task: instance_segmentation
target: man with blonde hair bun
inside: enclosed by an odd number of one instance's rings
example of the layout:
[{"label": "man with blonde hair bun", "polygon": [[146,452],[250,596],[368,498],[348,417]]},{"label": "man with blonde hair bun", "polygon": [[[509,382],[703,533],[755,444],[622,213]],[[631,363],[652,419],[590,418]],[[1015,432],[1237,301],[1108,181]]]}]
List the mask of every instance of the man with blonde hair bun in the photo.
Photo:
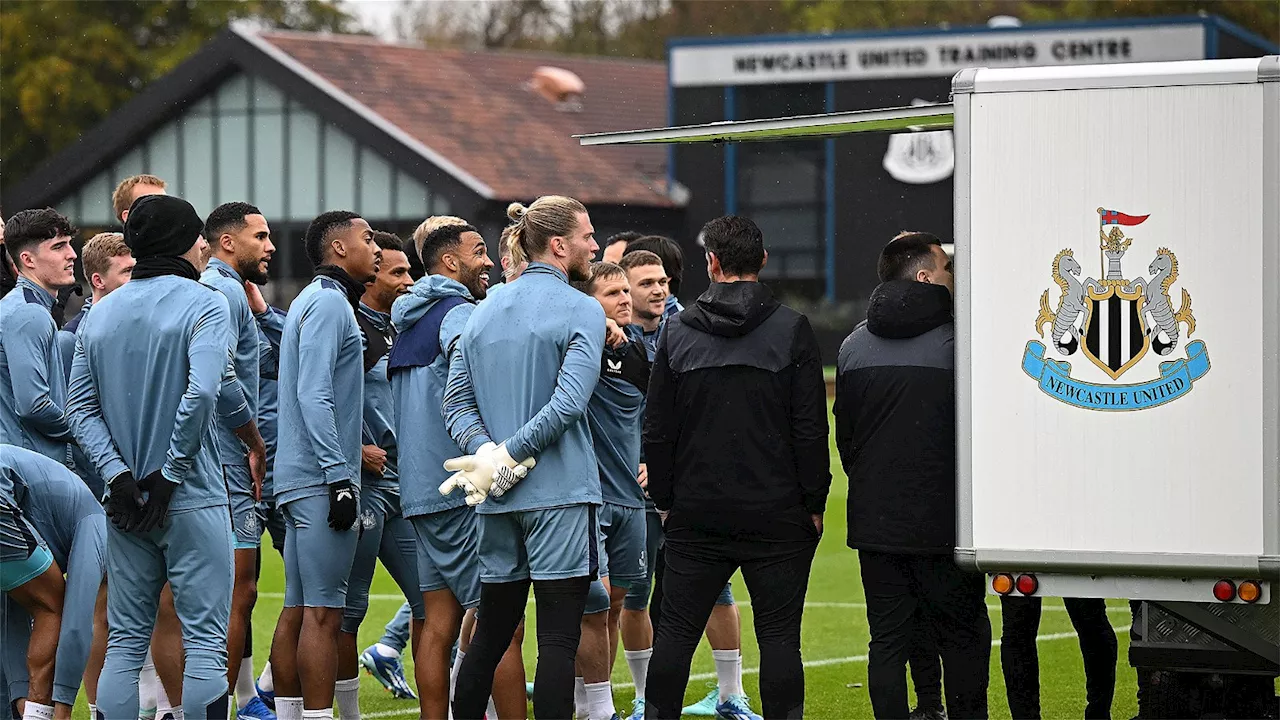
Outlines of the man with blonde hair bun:
[{"label": "man with blonde hair bun", "polygon": [[590,263],[598,248],[585,206],[565,196],[543,196],[527,207],[515,202],[508,209],[513,253],[531,261],[519,280],[475,308],[460,337],[441,406],[449,434],[467,455],[444,463],[454,473],[439,489],[445,495],[461,488],[479,515],[479,550],[482,582],[477,628],[457,678],[453,714],[461,720],[482,717],[491,691],[494,673],[523,615],[531,583],[536,595],[538,658],[533,701],[535,717],[568,718],[574,714],[574,664],[589,585],[598,573],[597,510],[602,501],[599,474],[585,412],[599,376],[606,322],[600,303],[570,286],[569,281],[590,278]]}]

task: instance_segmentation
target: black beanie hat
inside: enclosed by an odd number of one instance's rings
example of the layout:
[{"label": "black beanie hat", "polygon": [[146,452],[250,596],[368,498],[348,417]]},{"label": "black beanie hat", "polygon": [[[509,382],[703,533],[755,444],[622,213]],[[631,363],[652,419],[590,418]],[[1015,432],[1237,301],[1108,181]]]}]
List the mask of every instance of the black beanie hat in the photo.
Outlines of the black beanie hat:
[{"label": "black beanie hat", "polygon": [[177,258],[184,254],[195,244],[203,229],[203,221],[191,204],[180,198],[167,195],[144,195],[135,200],[129,211],[124,230],[124,240],[135,260],[157,257]]}]

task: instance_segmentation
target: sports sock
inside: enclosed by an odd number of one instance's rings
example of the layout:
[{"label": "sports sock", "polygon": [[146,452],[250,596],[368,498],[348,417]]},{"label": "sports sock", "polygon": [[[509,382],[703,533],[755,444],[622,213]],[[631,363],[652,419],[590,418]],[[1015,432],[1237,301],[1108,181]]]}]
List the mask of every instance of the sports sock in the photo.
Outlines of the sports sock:
[{"label": "sports sock", "polygon": [[590,717],[585,681],[583,677],[579,676],[575,678],[574,700],[575,714],[578,720],[585,720]]},{"label": "sports sock", "polygon": [[492,696],[490,696],[487,707],[487,713],[486,717],[490,719],[495,720],[499,717],[497,712],[496,707]]},{"label": "sports sock", "polygon": [[585,685],[585,690],[587,697],[589,712],[589,717],[593,720],[611,720],[615,713],[610,681]]},{"label": "sports sock", "polygon": [[54,712],[54,708],[50,705],[43,705],[28,700],[25,704],[22,720],[53,720]]},{"label": "sports sock", "polygon": [[332,708],[327,709],[313,710],[303,710],[302,715],[302,720],[333,720],[334,717]]},{"label": "sports sock", "polygon": [[720,702],[723,702],[733,695],[743,695],[741,680],[741,654],[739,648],[731,650],[713,650],[713,656],[716,668],[720,698]]},{"label": "sports sock", "polygon": [[253,661],[252,656],[246,656],[242,660],[236,682],[235,691],[237,709],[243,709],[257,694],[254,684]]},{"label": "sports sock", "polygon": [[450,677],[449,696],[451,703],[455,695],[455,689],[459,671],[466,653],[461,650],[457,650],[455,660],[451,668]]},{"label": "sports sock", "polygon": [[165,706],[158,706],[156,716],[157,720],[184,720],[185,716],[182,706],[173,706],[171,707],[166,704]]},{"label": "sports sock", "polygon": [[150,650],[148,650],[139,678],[139,703],[142,710],[154,711],[157,706],[156,688],[160,684]]},{"label": "sports sock", "polygon": [[274,689],[271,663],[267,662],[262,673],[259,677],[257,683],[258,688],[265,692],[274,692]]},{"label": "sports sock", "polygon": [[159,679],[157,673],[157,677],[154,688],[155,695],[156,719],[161,720],[163,717],[162,710],[172,712],[174,705],[168,696],[163,684]]},{"label": "sports sock", "polygon": [[337,680],[335,684],[335,697],[339,715],[344,720],[356,720],[360,717],[359,702],[359,690],[360,680],[358,676],[354,678]]},{"label": "sports sock", "polygon": [[380,642],[376,642],[373,647],[384,656],[396,658],[400,658],[401,653],[394,648]]},{"label": "sports sock", "polygon": [[95,704],[88,704],[89,714],[90,720],[97,720],[97,708]]},{"label": "sports sock", "polygon": [[288,698],[277,696],[275,701],[276,705],[276,712],[278,720],[302,720],[303,716],[303,701],[302,697]]},{"label": "sports sock", "polygon": [[645,687],[649,662],[653,652],[652,648],[635,651],[623,651],[627,664],[633,677],[636,691],[635,695],[637,699],[644,699]]}]

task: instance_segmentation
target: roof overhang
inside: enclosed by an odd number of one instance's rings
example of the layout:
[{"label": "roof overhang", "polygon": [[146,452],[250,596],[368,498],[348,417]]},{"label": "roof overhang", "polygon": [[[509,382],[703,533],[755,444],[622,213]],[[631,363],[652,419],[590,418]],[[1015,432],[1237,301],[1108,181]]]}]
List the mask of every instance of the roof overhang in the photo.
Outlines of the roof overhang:
[{"label": "roof overhang", "polygon": [[952,104],[938,104],[778,118],[740,121],[727,121],[698,125],[577,135],[581,146],[640,144],[678,144],[740,142],[819,138],[861,133],[894,133],[945,130],[953,128],[954,113]]}]

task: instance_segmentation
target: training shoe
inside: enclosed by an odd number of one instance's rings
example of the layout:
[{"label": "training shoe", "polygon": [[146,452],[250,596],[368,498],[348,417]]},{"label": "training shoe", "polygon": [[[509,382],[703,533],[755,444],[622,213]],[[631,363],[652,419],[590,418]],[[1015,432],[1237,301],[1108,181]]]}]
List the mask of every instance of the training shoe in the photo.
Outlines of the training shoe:
[{"label": "training shoe", "polygon": [[711,691],[700,701],[682,709],[682,715],[689,715],[714,717],[717,713],[717,707],[719,703],[719,692],[718,687],[713,687]]},{"label": "training shoe", "polygon": [[395,698],[416,700],[417,697],[406,681],[403,670],[403,666],[399,657],[385,655],[375,646],[368,647],[360,656],[359,661],[366,671],[380,682]]},{"label": "training shoe", "polygon": [[645,716],[645,699],[641,698],[635,698],[633,701],[632,713],[627,720],[644,720]]},{"label": "training shoe", "polygon": [[255,682],[255,689],[258,697],[269,710],[275,711],[275,691],[265,691]]},{"label": "training shoe", "polygon": [[237,720],[276,720],[276,715],[265,703],[260,697],[253,697],[244,708],[238,710],[236,717]]},{"label": "training shoe", "polygon": [[716,717],[722,720],[764,720],[761,716],[754,713],[750,707],[748,698],[744,695],[731,695],[723,702],[716,705]]},{"label": "training shoe", "polygon": [[909,720],[949,720],[945,710],[941,707],[931,708],[922,708],[918,707],[909,713]]}]

